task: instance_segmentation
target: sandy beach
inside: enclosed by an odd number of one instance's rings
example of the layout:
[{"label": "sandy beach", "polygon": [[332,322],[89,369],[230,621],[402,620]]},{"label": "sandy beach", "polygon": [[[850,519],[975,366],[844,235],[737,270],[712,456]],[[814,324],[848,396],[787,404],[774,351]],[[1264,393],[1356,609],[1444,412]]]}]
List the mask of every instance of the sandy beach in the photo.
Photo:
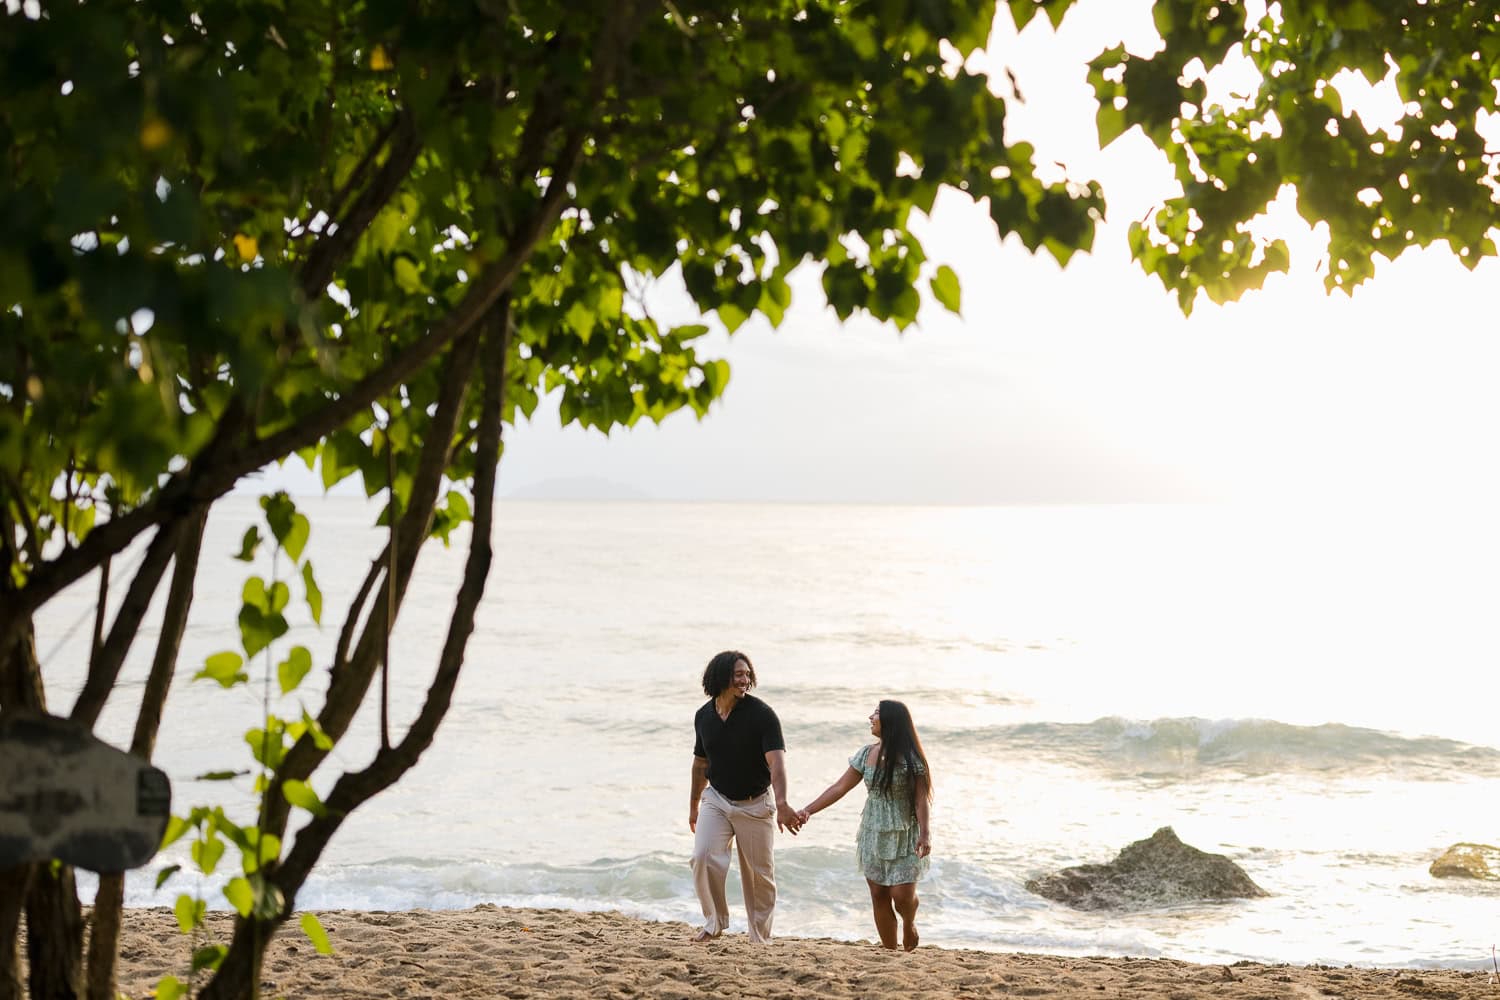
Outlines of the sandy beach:
[{"label": "sandy beach", "polygon": [[[1200,965],[1175,960],[1006,954],[925,946],[912,954],[884,952],[870,943],[784,937],[765,947],[750,944],[742,934],[729,934],[704,946],[689,944],[686,924],[644,921],[612,913],[511,909],[485,905],[470,910],[393,912],[334,911],[319,914],[336,952],[319,956],[298,928],[290,926],[272,943],[262,984],[266,996],[398,998],[442,996],[452,998],[511,998],[884,997],[940,998],[994,996],[1047,997],[1068,1000],[1131,998],[1254,1000],[1349,997],[1447,1000],[1500,996],[1488,972],[1464,970],[1391,970],[1250,964]],[[180,934],[170,910],[130,910],[125,922],[119,990],[131,998],[147,997],[163,974],[186,975],[191,939]],[[209,921],[216,937],[228,939],[229,914],[212,913]]]}]

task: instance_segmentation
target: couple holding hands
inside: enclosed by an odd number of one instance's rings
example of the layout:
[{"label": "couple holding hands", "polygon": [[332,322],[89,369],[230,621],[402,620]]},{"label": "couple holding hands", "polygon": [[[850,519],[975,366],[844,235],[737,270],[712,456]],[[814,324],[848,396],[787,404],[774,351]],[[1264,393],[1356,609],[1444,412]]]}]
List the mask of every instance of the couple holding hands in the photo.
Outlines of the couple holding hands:
[{"label": "couple holding hands", "polygon": [[784,742],[778,717],[768,705],[748,692],[757,684],[753,665],[745,654],[730,649],[711,658],[702,678],[708,701],[696,713],[689,819],[695,838],[691,867],[706,923],[692,940],[707,941],[724,932],[729,920],[725,889],[732,840],[737,846],[750,941],[770,940],[776,893],[773,847],[775,829],[785,828],[795,835],[812,815],[833,804],[862,781],[868,792],[857,837],[859,863],[869,887],[877,932],[883,948],[897,948],[897,918],[901,923],[901,944],[908,952],[918,946],[916,883],[928,870],[931,841],[929,819],[930,771],[907,707],[898,701],[882,700],[869,719],[875,741],[852,754],[845,772],[802,810],[793,810],[788,801]]}]

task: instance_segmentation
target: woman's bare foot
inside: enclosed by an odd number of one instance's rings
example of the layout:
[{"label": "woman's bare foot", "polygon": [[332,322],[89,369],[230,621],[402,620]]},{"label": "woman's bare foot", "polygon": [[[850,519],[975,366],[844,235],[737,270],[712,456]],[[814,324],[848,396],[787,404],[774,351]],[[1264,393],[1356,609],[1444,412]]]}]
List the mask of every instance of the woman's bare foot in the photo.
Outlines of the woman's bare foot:
[{"label": "woman's bare foot", "polygon": [[918,947],[919,941],[919,936],[914,922],[904,922],[902,932],[902,944],[905,951],[909,952],[914,950]]},{"label": "woman's bare foot", "polygon": [[701,929],[690,939],[691,943],[703,943],[717,938],[720,935],[716,933],[711,933],[704,929]]}]

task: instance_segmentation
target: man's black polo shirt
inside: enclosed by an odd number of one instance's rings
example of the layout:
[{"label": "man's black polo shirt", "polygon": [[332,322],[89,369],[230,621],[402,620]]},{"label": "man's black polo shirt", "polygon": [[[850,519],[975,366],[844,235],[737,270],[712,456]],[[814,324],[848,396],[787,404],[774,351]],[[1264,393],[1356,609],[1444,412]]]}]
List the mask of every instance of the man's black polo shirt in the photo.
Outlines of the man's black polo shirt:
[{"label": "man's black polo shirt", "polygon": [[780,723],[774,711],[762,700],[747,694],[738,701],[726,720],[720,720],[713,697],[697,711],[694,722],[696,737],[694,755],[708,759],[708,779],[713,788],[726,798],[740,800],[757,796],[770,785],[770,770],[765,758],[767,752],[785,749]]}]

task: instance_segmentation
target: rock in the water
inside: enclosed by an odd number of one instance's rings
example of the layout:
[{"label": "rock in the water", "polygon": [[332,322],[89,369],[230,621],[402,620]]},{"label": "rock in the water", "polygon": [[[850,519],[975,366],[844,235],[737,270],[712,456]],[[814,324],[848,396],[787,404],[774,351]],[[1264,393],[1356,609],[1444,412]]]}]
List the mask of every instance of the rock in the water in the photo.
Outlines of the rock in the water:
[{"label": "rock in the water", "polygon": [[1484,844],[1470,843],[1458,843],[1449,848],[1431,864],[1429,871],[1432,876],[1440,878],[1465,878],[1500,882],[1500,848]]},{"label": "rock in the water", "polygon": [[1162,827],[1149,838],[1127,845],[1111,864],[1074,866],[1027,882],[1028,891],[1080,910],[1115,909],[1139,909],[1197,901],[1257,897],[1269,895],[1249,878],[1239,866],[1222,855],[1209,854],[1183,843],[1170,827]]}]

